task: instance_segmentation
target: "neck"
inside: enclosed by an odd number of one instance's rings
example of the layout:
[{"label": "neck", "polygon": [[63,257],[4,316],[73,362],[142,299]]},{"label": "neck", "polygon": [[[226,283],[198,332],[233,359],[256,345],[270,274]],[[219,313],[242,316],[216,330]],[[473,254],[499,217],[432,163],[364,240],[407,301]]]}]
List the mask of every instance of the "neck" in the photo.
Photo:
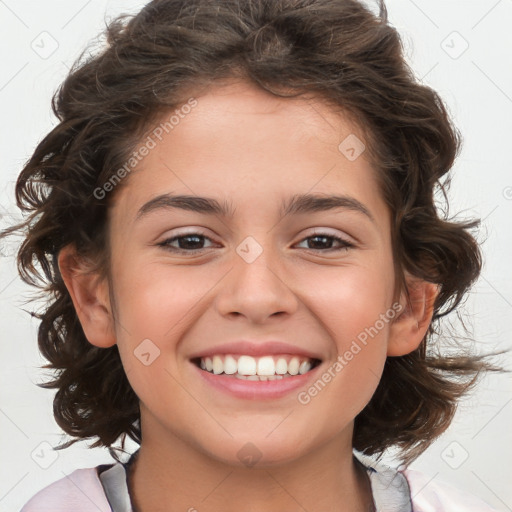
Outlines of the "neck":
[{"label": "neck", "polygon": [[[139,453],[131,468],[129,482],[131,496],[136,512],[181,510],[191,512],[268,512],[278,510],[297,512],[320,510],[330,510],[338,512],[366,512],[374,510],[370,484],[365,469],[353,455],[351,444],[351,430],[349,437],[344,433],[307,454],[282,464],[256,465],[249,467],[231,464],[219,460],[176,437],[171,436],[168,431],[160,433],[154,429],[148,429],[156,435],[148,437],[145,430]],[[162,434],[167,443],[161,443]]]}]

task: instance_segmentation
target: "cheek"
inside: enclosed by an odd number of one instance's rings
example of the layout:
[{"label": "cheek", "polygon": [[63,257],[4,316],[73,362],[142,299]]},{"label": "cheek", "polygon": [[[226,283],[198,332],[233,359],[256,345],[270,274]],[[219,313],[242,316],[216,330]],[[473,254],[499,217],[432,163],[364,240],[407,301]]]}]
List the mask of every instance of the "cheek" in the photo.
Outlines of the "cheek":
[{"label": "cheek", "polygon": [[182,370],[179,357],[176,357],[180,343],[197,320],[205,301],[209,300],[208,293],[225,273],[225,270],[218,275],[206,266],[173,266],[158,262],[143,262],[127,256],[117,268],[117,272],[114,276],[114,284],[118,307],[116,329],[120,356],[128,379],[136,394],[144,401],[150,403],[158,393],[165,391],[165,396],[180,396],[184,393],[173,377],[179,375]]},{"label": "cheek", "polygon": [[307,279],[311,285],[304,283],[304,287],[313,290],[307,295],[308,307],[315,310],[317,314],[331,329],[332,335],[340,342],[356,336],[364,329],[373,325],[387,311],[391,309],[393,293],[393,272],[385,269],[388,267],[392,269],[391,265],[372,266],[368,265],[332,268],[322,272],[315,271],[314,276],[298,278],[303,280]]},{"label": "cheek", "polygon": [[343,425],[347,418],[353,418],[362,411],[373,395],[379,383],[387,355],[387,347],[390,325],[395,313],[390,300],[390,290],[379,281],[366,272],[345,273],[344,279],[337,282],[325,281],[323,291],[316,294],[317,317],[331,340],[331,354],[314,384],[302,394],[300,404],[312,403],[318,417],[324,416],[334,418],[333,411],[337,411],[332,426],[334,430]]},{"label": "cheek", "polygon": [[319,400],[317,405],[335,403],[352,410],[355,416],[361,410],[373,394],[378,384],[387,355],[387,344],[391,322],[397,312],[392,308],[393,274],[378,266],[340,268],[335,272],[325,273],[323,277],[317,274],[315,290],[308,299],[308,308],[315,311],[315,315],[331,340],[331,354],[328,366],[321,377],[322,382],[327,382],[328,391],[324,396],[325,400]]},{"label": "cheek", "polygon": [[119,270],[115,284],[116,292],[118,299],[118,319],[125,331],[129,332],[135,340],[142,337],[154,339],[156,343],[163,344],[174,338],[173,332],[182,331],[187,324],[188,318],[192,318],[194,309],[200,302],[211,287],[211,271],[209,276],[197,267],[173,267],[162,264],[145,264],[127,261]]},{"label": "cheek", "polygon": [[174,354],[182,329],[186,328],[188,313],[197,299],[198,292],[184,283],[185,279],[180,272],[173,272],[173,276],[161,266],[143,264],[127,257],[117,268],[117,272],[114,276],[114,285],[117,301],[117,314],[116,331],[118,348],[126,376],[131,386],[141,401],[152,409],[176,407],[180,400],[168,397],[180,397],[180,387],[174,378],[176,365],[175,358],[168,355]]}]

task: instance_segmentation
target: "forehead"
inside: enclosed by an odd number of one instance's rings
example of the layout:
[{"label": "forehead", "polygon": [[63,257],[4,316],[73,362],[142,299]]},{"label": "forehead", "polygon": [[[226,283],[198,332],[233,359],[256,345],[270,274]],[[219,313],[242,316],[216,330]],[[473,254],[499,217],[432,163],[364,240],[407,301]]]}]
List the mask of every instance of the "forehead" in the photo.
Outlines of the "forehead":
[{"label": "forehead", "polygon": [[[154,147],[137,165],[129,177],[127,186],[115,201],[116,210],[122,209],[123,218],[134,217],[133,209],[159,194],[170,193],[216,197],[221,202],[236,202],[237,197],[246,202],[250,190],[255,203],[253,213],[259,210],[256,204],[273,203],[277,208],[282,206],[285,197],[311,191],[317,193],[330,193],[333,188],[350,188],[359,195],[372,195],[379,201],[379,193],[373,169],[359,144],[363,144],[363,136],[359,128],[345,116],[317,97],[280,98],[246,82],[234,81],[215,86],[194,97],[195,105],[191,108],[162,113],[161,117],[147,133],[155,139]],[[355,159],[348,158],[343,152],[348,144],[363,152]],[[160,138],[154,138],[155,130],[159,130]]]},{"label": "forehead", "polygon": [[[172,130],[180,133],[183,139],[212,139],[223,130],[231,130],[230,136],[249,143],[247,134],[255,143],[264,139],[268,140],[269,133],[278,133],[291,141],[303,140],[312,137],[319,137],[332,147],[332,143],[338,141],[344,132],[357,134],[362,138],[359,127],[347,119],[347,114],[339,106],[335,108],[320,97],[311,93],[293,98],[276,96],[248,82],[231,79],[218,83],[196,98],[197,104],[189,113],[182,117],[182,121]],[[163,113],[161,121],[165,121],[169,113]]]}]

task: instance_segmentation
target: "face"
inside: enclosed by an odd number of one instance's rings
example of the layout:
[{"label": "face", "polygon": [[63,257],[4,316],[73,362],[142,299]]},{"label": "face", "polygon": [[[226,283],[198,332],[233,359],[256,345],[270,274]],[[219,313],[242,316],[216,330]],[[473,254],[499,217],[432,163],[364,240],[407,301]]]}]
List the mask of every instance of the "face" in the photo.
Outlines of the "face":
[{"label": "face", "polygon": [[[192,108],[151,148],[113,198],[109,222],[112,258],[111,268],[116,307],[115,337],[127,376],[140,401],[144,439],[179,439],[212,458],[241,465],[244,451],[254,451],[263,465],[290,461],[337,437],[350,440],[354,418],[368,403],[378,384],[387,354],[395,290],[389,215],[372,168],[356,138],[364,139],[357,128],[318,100],[280,99],[244,83],[221,85],[196,98],[197,104]],[[254,365],[263,373],[286,372],[286,376],[261,381],[239,378],[225,372],[252,373]],[[173,201],[173,196],[190,196],[189,200]],[[295,375],[297,361],[305,373]],[[213,373],[209,373],[207,355],[212,361]],[[337,201],[324,201],[328,196],[338,196]]]}]

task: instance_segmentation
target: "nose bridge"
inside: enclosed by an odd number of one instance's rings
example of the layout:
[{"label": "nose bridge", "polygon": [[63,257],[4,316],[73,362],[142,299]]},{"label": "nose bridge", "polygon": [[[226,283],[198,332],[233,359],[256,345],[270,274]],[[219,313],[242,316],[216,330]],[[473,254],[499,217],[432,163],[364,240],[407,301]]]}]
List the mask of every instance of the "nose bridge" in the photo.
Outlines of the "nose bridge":
[{"label": "nose bridge", "polygon": [[[267,317],[279,312],[292,313],[297,307],[297,300],[292,289],[292,283],[287,283],[283,263],[280,259],[279,251],[268,243],[264,246],[256,239],[257,235],[247,237],[236,247],[233,256],[233,267],[222,290],[217,296],[217,308],[222,315],[235,314],[240,314],[252,320],[262,321]],[[266,236],[265,241],[271,240],[272,236]]]}]

